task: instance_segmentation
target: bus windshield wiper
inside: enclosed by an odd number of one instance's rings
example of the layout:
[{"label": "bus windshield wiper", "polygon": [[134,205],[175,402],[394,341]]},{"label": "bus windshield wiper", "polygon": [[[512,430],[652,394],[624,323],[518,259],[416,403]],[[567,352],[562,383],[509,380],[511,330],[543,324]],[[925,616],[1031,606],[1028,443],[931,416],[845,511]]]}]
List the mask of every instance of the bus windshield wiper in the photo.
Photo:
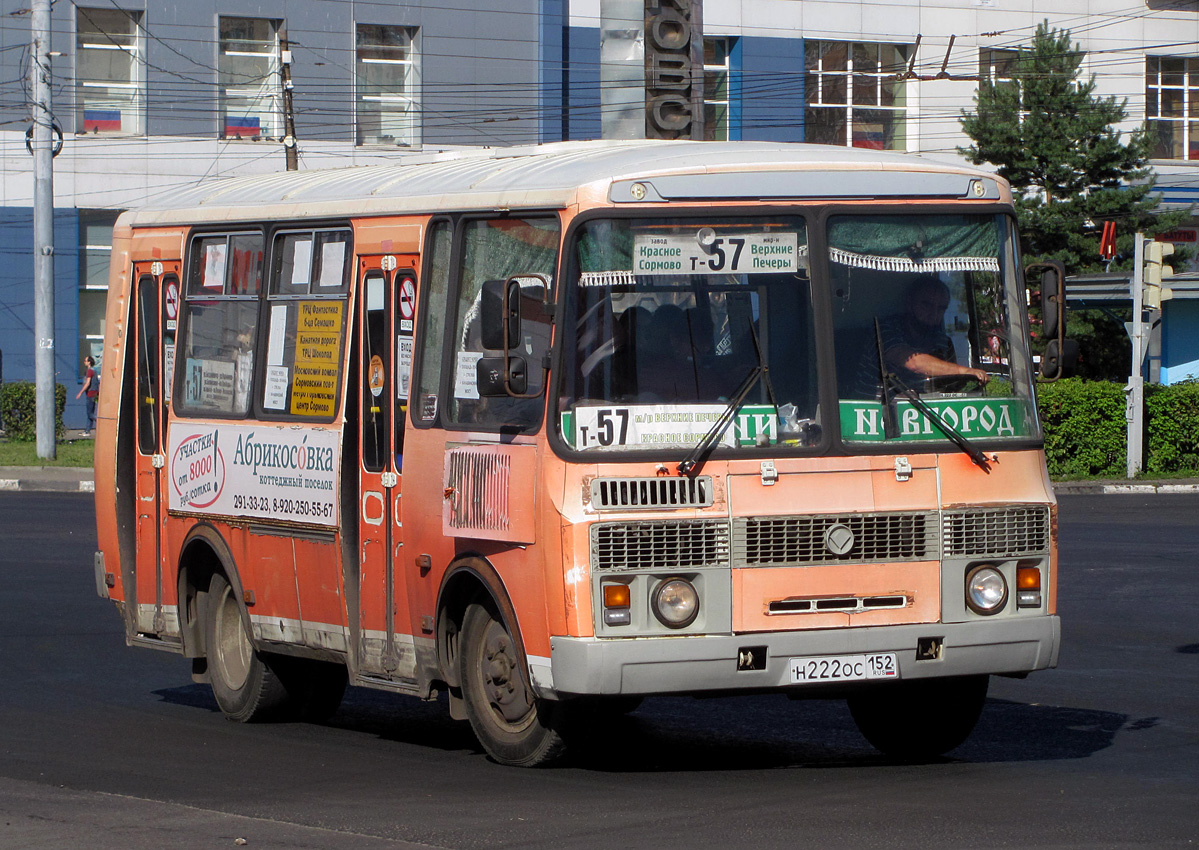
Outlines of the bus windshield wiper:
[{"label": "bus windshield wiper", "polygon": [[769,399],[775,410],[776,416],[780,416],[772,385],[769,376],[769,368],[765,361],[756,329],[751,320],[750,329],[758,363],[751,370],[718,418],[700,441],[676,467],[681,475],[693,476],[697,474],[704,461],[721,437],[741,407],[749,393],[760,378],[763,380]]},{"label": "bus windshield wiper", "polygon": [[892,388],[907,399],[918,410],[937,425],[940,430],[983,471],[990,473],[990,464],[985,454],[959,432],[947,423],[939,413],[920,397],[919,393],[909,387],[892,372],[886,370],[882,352],[881,336],[876,318],[876,336],[879,346],[884,412],[884,432],[887,437],[893,436],[886,430],[890,419],[890,427],[894,430],[895,424],[891,407],[893,403],[891,392]]}]

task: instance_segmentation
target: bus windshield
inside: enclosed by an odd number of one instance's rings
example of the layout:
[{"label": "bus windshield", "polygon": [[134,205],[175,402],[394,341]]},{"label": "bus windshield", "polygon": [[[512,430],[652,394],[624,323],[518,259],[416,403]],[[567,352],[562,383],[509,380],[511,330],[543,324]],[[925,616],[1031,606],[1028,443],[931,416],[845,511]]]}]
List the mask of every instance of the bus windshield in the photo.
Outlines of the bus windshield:
[{"label": "bus windshield", "polygon": [[803,445],[818,440],[816,363],[807,233],[803,219],[788,216],[719,218],[593,219],[580,226],[573,244],[573,269],[568,306],[560,424],[564,441],[577,450],[691,448],[705,435],[747,385],[748,390],[716,444],[728,448],[770,445],[784,440]]},{"label": "bus windshield", "polygon": [[943,426],[982,443],[1036,437],[1037,429],[1021,300],[1022,294],[1007,217],[992,215],[832,215],[827,223],[828,265],[839,419],[820,411],[811,269],[813,265],[804,219],[782,215],[593,219],[580,226],[573,241],[559,415],[562,439],[576,451],[692,449],[724,415],[729,420],[715,444],[723,449],[816,445],[826,427],[839,427],[841,438],[849,443],[948,442]]},{"label": "bus windshield", "polygon": [[[1038,428],[1032,398],[1032,373],[1022,309],[1023,285],[1016,269],[1008,218],[994,215],[909,215],[836,215],[827,220],[828,268],[833,320],[841,437],[850,442],[943,441],[942,423],[972,441],[989,442],[1035,437]],[[933,410],[941,424],[918,409],[919,399]]]}]

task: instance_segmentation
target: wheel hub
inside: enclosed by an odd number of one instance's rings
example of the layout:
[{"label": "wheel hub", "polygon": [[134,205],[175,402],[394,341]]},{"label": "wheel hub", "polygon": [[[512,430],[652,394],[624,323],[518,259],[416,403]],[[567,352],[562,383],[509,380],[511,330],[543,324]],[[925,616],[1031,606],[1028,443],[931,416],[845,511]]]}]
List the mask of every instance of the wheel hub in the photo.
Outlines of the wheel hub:
[{"label": "wheel hub", "polygon": [[532,708],[532,700],[518,669],[516,652],[510,638],[502,627],[493,622],[490,626],[484,644],[482,670],[485,692],[495,711],[507,722],[516,723],[526,716]]}]

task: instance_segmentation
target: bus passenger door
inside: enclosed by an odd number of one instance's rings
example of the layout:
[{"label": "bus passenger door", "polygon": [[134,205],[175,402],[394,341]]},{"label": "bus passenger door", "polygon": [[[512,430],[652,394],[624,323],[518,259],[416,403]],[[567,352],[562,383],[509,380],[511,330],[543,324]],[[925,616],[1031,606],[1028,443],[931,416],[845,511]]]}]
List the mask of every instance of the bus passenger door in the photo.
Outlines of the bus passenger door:
[{"label": "bus passenger door", "polygon": [[364,675],[416,682],[416,662],[412,638],[404,624],[408,622],[407,588],[396,566],[403,563],[403,533],[401,501],[402,440],[406,406],[408,367],[411,356],[411,322],[415,274],[399,265],[414,258],[387,256],[360,258],[358,392],[349,396],[357,399],[360,431],[359,498],[359,582],[360,670]]},{"label": "bus passenger door", "polygon": [[134,352],[137,368],[134,424],[137,450],[135,454],[136,544],[135,573],[137,631],[142,634],[178,633],[178,622],[166,623],[165,608],[174,604],[174,591],[164,600],[163,527],[165,516],[166,479],[164,401],[169,401],[169,389],[164,381],[164,373],[173,371],[174,347],[179,301],[179,261],[135,264],[135,318],[133,324]]}]

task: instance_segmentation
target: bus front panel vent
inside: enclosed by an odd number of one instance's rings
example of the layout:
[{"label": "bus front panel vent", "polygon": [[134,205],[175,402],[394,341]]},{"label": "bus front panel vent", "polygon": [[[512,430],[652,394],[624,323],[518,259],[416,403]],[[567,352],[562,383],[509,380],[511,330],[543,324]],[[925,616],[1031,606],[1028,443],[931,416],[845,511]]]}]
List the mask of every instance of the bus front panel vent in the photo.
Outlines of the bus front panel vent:
[{"label": "bus front panel vent", "polygon": [[711,476],[698,476],[693,479],[685,477],[595,478],[590,482],[590,501],[595,510],[656,510],[678,508],[703,508],[713,505],[713,482]]}]

